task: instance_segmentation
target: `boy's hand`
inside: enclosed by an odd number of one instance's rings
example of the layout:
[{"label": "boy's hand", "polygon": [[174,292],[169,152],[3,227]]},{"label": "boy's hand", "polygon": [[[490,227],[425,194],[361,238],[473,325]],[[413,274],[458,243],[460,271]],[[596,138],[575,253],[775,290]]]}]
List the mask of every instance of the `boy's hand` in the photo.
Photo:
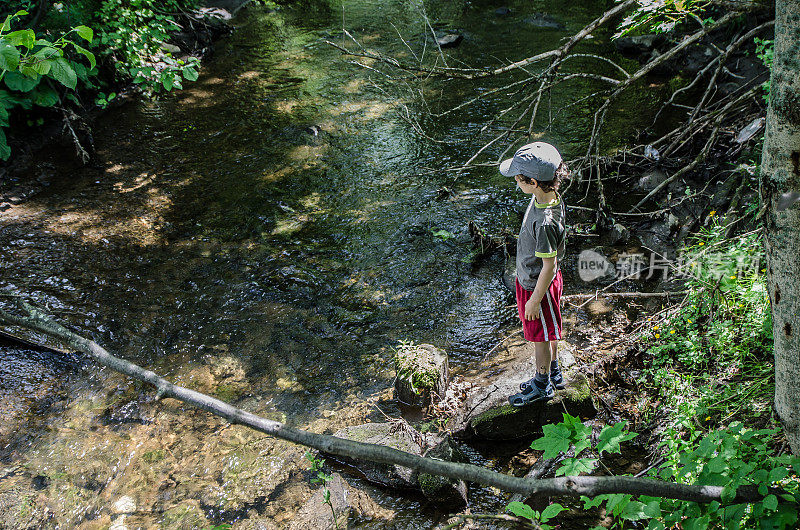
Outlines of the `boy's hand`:
[{"label": "boy's hand", "polygon": [[535,300],[533,296],[529,298],[525,305],[525,320],[532,321],[540,316],[540,303]]}]

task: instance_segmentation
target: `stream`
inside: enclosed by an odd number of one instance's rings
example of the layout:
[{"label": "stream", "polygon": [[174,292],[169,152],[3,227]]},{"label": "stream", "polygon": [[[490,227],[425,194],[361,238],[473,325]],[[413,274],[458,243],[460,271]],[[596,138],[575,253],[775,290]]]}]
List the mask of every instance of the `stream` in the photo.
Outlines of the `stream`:
[{"label": "stream", "polygon": [[[421,106],[398,82],[391,88],[375,72],[351,65],[322,40],[343,41],[342,24],[367,47],[408,59],[410,51],[398,37],[402,33],[414,53],[436,53],[415,2],[344,0],[329,7],[247,8],[233,21],[236,31],[218,44],[197,82],[155,101],[130,100],[106,111],[95,123],[96,158],[88,167],[76,165],[65,147],[46,150],[33,171],[49,175],[47,188],[0,215],[0,293],[19,292],[115,353],[180,384],[220,397],[254,413],[320,432],[401,412],[391,397],[393,348],[402,340],[434,344],[446,350],[455,374],[472,369],[516,323],[516,312],[501,281],[503,256],[474,261],[467,225],[472,219],[491,232],[516,229],[527,199],[493,168],[477,168],[456,178],[447,168],[461,163],[482,145],[479,128],[502,108],[482,102],[453,114],[421,120],[429,140],[398,116],[404,105],[419,110]],[[120,499],[131,498],[137,506],[124,523],[130,527],[197,527],[263,518],[281,527],[309,492],[302,449],[221,421],[173,402],[156,403],[150,390],[77,357],[55,355],[2,343],[0,347],[0,527],[102,528],[114,521]],[[495,2],[429,2],[425,8],[438,29],[457,30],[466,37],[459,47],[443,51],[451,64],[491,65],[544,51],[603,12],[611,3],[517,2],[509,2],[510,16],[497,16]],[[423,499],[363,484],[382,509],[393,512],[392,528],[430,528],[445,517]],[[567,159],[578,157],[591,129],[591,112],[579,106],[567,109],[540,137],[557,145]],[[428,80],[422,84],[431,109],[441,111],[477,94],[475,85],[461,81]],[[553,111],[597,88],[578,79],[550,96]],[[501,511],[505,495],[473,486],[472,510]],[[580,46],[585,53],[616,54],[607,28]],[[565,24],[564,30],[539,28],[524,19],[544,11]],[[630,133],[613,119],[607,129],[610,144]],[[566,264],[566,292],[581,292],[571,263]],[[644,108],[648,95],[635,93],[626,99],[625,108]],[[509,147],[498,144],[487,151],[491,160]],[[357,527],[384,528],[379,519]],[[29,333],[25,337],[53,345],[44,337]],[[589,317],[578,313],[576,327]],[[454,237],[435,237],[441,229]]]}]

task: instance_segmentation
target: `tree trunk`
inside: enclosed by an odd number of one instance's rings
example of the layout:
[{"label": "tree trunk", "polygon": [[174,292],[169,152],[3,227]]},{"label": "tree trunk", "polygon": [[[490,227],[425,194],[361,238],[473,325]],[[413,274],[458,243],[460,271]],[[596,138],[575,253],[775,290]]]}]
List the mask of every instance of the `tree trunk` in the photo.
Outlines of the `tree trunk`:
[{"label": "tree trunk", "polygon": [[800,189],[800,0],[776,0],[776,14],[774,60],[771,78],[771,92],[766,124],[766,134],[762,156],[761,197],[768,210],[765,222],[766,236],[767,276],[773,316],[775,371],[775,410],[785,429],[791,450],[796,455],[800,455],[800,318],[800,206],[795,200],[786,207],[786,200],[781,201],[781,197],[793,197]]}]

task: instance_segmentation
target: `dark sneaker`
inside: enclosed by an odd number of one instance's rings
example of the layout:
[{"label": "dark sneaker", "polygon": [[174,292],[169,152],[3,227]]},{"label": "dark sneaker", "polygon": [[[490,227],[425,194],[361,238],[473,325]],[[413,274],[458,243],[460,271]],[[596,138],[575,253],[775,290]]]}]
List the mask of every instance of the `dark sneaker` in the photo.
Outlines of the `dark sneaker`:
[{"label": "dark sneaker", "polygon": [[513,395],[508,398],[510,404],[517,407],[521,407],[537,401],[545,401],[554,397],[554,388],[549,380],[545,388],[541,388],[532,381],[531,381],[527,388],[518,393]]},{"label": "dark sneaker", "polygon": [[564,379],[562,374],[560,370],[550,371],[550,380],[554,387],[559,390],[563,390],[565,387]]},{"label": "dark sneaker", "polygon": [[[558,370],[559,371],[551,371],[550,376],[550,381],[554,387],[558,390],[563,390],[565,387],[565,385],[562,373]],[[534,384],[533,379],[520,383],[519,387],[521,391],[525,392],[529,387],[529,386]]]}]

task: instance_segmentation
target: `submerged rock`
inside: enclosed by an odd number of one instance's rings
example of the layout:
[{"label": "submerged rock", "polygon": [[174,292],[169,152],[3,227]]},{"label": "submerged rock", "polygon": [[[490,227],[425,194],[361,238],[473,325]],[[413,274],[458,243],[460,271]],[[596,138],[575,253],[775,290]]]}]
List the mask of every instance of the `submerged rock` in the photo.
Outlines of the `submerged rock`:
[{"label": "submerged rock", "polygon": [[[318,488],[307,502],[298,511],[288,528],[292,530],[321,530],[331,528],[347,528],[347,521],[349,517],[351,508],[347,485],[340,474],[335,473],[325,486],[330,493],[329,500],[330,506],[324,501],[324,487]],[[336,524],[334,524],[334,512],[336,516]]]},{"label": "submerged rock", "polygon": [[647,55],[649,58],[649,54],[655,50],[667,40],[665,34],[647,34],[638,36],[624,37],[615,39],[614,43],[618,51],[626,57],[633,57]]},{"label": "submerged rock", "polygon": [[438,45],[442,48],[446,48],[455,47],[459,45],[463,39],[463,35],[459,34],[446,34],[437,38],[436,41]]},{"label": "submerged rock", "polygon": [[561,30],[565,29],[565,25],[557,20],[551,15],[544,13],[536,13],[531,16],[523,19],[523,22],[534,27],[544,29],[552,29]]},{"label": "submerged rock", "polygon": [[497,440],[512,440],[533,436],[544,424],[561,421],[564,410],[572,415],[585,418],[594,416],[597,412],[586,377],[572,368],[568,367],[571,363],[560,354],[566,385],[565,390],[557,390],[554,398],[545,402],[536,402],[523,407],[514,407],[508,403],[508,397],[519,392],[519,384],[535,376],[535,367],[532,361],[513,366],[504,372],[490,384],[479,388],[468,397],[460,413],[453,418],[448,425],[454,436],[462,438],[475,438]]},{"label": "submerged rock", "polygon": [[426,406],[430,403],[433,396],[444,396],[450,380],[449,366],[447,353],[429,344],[420,345],[404,345],[399,348],[395,356],[395,367],[396,371],[395,386],[395,398],[400,401],[409,405]]}]

